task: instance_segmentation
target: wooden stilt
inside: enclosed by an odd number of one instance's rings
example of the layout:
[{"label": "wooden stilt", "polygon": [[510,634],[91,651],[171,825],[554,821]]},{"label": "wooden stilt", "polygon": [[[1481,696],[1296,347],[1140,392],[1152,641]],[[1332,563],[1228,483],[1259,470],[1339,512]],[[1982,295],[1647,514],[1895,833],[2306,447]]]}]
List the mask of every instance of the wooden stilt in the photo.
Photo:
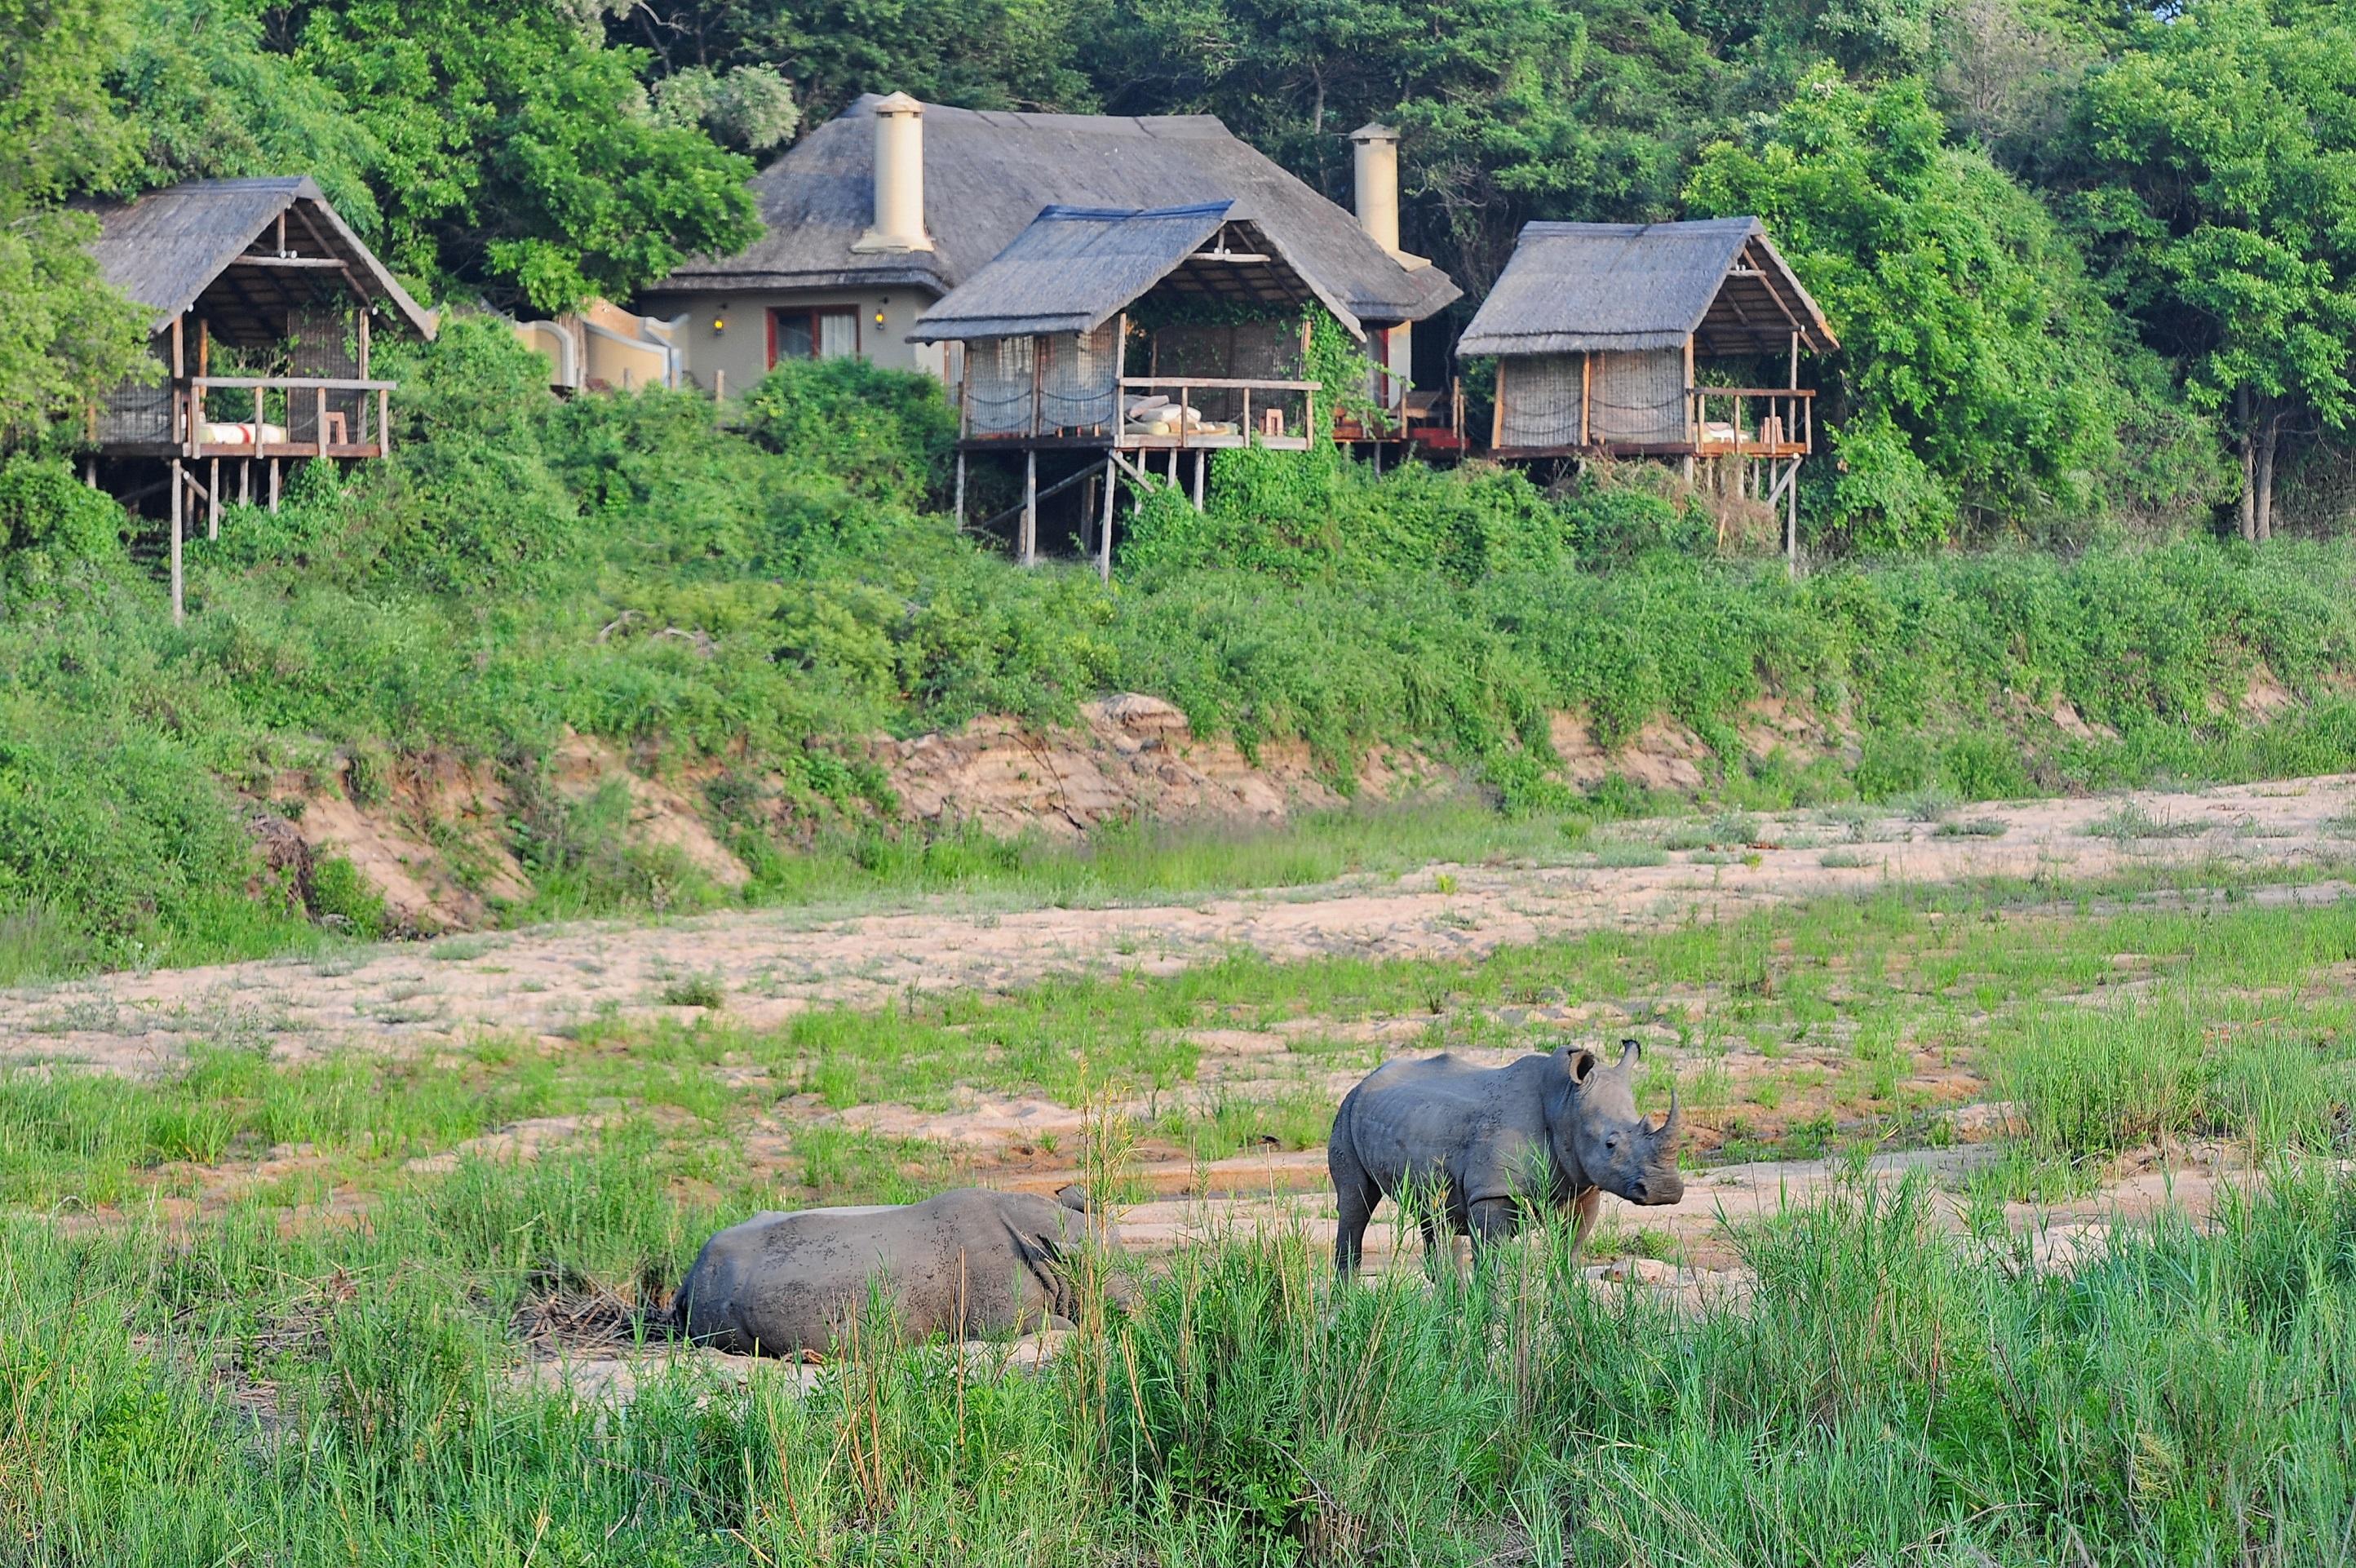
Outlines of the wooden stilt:
[{"label": "wooden stilt", "polygon": [[1785,484],[1785,549],[1788,569],[1796,574],[1797,558],[1796,530],[1797,476],[1801,460],[1796,456],[1791,460],[1789,478]]},{"label": "wooden stilt", "polygon": [[1098,543],[1098,557],[1100,578],[1108,583],[1115,497],[1118,487],[1114,461],[1108,456],[1107,460],[1101,513],[1099,520]]},{"label": "wooden stilt", "polygon": [[84,482],[87,487],[94,489],[99,488],[96,458],[94,455],[84,457]]},{"label": "wooden stilt", "polygon": [[217,541],[220,534],[220,458],[210,458],[208,489],[208,539]]},{"label": "wooden stilt", "polygon": [[1034,564],[1036,547],[1037,492],[1036,448],[1025,452],[1025,500],[1022,516],[1019,543],[1019,556],[1021,564],[1026,567]]},{"label": "wooden stilt", "polygon": [[280,511],[281,489],[281,467],[280,459],[274,456],[269,459],[268,482],[268,505],[270,512],[274,515]]},{"label": "wooden stilt", "polygon": [[185,498],[182,467],[177,456],[170,460],[170,526],[169,560],[171,611],[175,625],[182,624],[185,617],[184,599],[183,545]]},{"label": "wooden stilt", "polygon": [[240,506],[250,506],[252,501],[252,461],[250,457],[238,459],[240,474],[239,502]]},{"label": "wooden stilt", "polygon": [[1205,509],[1205,471],[1208,454],[1199,451],[1195,455],[1193,480],[1193,502],[1194,510],[1200,514]]},{"label": "wooden stilt", "polygon": [[958,532],[963,532],[965,525],[968,458],[966,453],[960,449],[956,458],[954,510],[956,525]]}]

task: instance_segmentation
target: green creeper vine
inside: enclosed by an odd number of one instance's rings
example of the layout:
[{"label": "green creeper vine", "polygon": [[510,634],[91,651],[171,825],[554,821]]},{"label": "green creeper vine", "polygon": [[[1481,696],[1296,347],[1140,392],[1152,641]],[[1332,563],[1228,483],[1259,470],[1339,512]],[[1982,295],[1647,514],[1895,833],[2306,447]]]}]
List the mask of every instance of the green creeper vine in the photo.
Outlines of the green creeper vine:
[{"label": "green creeper vine", "polygon": [[[1318,382],[1335,415],[1348,414],[1371,430],[1387,424],[1387,411],[1372,391],[1377,368],[1359,340],[1352,336],[1330,311],[1313,304],[1302,313],[1308,330],[1308,348],[1299,378]],[[1321,422],[1313,436],[1320,441],[1331,440],[1331,422]]]}]

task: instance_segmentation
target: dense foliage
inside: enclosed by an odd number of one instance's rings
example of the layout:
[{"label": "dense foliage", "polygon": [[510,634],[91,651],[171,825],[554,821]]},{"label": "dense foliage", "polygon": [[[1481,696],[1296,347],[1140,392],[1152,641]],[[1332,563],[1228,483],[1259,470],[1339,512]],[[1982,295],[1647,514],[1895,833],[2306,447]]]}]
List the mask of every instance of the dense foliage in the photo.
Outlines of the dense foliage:
[{"label": "dense foliage", "polygon": [[[987,108],[1214,114],[1333,197],[1349,198],[1349,130],[1382,119],[1403,130],[1407,238],[1481,295],[1531,218],[1651,219],[1748,210],[1766,217],[1830,316],[1845,349],[1815,372],[1833,456],[1803,478],[1804,529],[1819,550],[1875,552],[1968,538],[2080,542],[2101,513],[2179,523],[2237,506],[2244,537],[2270,538],[2276,521],[2329,522],[2356,497],[2356,28],[2325,0],[2201,0],[2143,16],[2091,0],[1815,0],[1770,11],[1680,0],[1547,0],[1471,5],[1398,0],[1305,8],[1251,0],[849,0],[512,1],[423,7],[369,0],[51,0],[5,18],[0,242],[0,435],[29,435],[126,362],[138,327],[96,296],[65,199],[200,176],[307,170],[394,264],[434,292],[552,310],[595,291],[623,296],[692,252],[733,250],[755,232],[747,163],[871,88]],[[1462,313],[1418,335],[1427,378]],[[1469,370],[1478,418],[1485,366]]]},{"label": "dense foliage", "polygon": [[[267,939],[268,921],[321,913],[315,888],[272,881],[243,845],[239,819],[276,809],[271,779],[340,762],[351,788],[410,756],[482,759],[527,800],[568,726],[653,757],[715,759],[701,801],[766,881],[812,830],[854,832],[891,798],[844,738],[952,725],[991,711],[1051,721],[1111,689],[1165,693],[1205,733],[1303,741],[1341,785],[1373,746],[1409,744],[1462,765],[1515,811],[1573,805],[1552,768],[1551,714],[1578,710],[1608,746],[1674,716],[1719,752],[1719,790],[1765,804],[1940,788],[1985,796],[2169,774],[2221,777],[2356,765],[2356,728],[2331,693],[2356,656],[2356,559],[2335,546],[2286,542],[2263,554],[2199,542],[2095,551],[2072,561],[2024,553],[1832,568],[1794,582],[1776,565],[1709,562],[1715,520],[1664,475],[1656,491],[1622,478],[1549,494],[1515,472],[1401,466],[1380,477],[1336,450],[1220,454],[1205,513],[1158,485],[1120,529],[1114,585],[1070,567],[1019,572],[943,518],[950,425],[932,382],[847,361],[792,362],[724,410],[689,393],[548,398],[540,363],[488,317],[455,317],[434,345],[401,350],[401,424],[391,458],[349,471],[302,470],[283,510],[231,507],[218,540],[189,543],[189,622],[172,628],[155,578],[124,551],[120,513],[55,463],[20,456],[0,470],[0,677],[14,714],[0,786],[0,920],[34,908],[57,950],[104,961],[162,951],[181,959]],[[1751,757],[1737,736],[1743,703],[1774,693],[1856,735],[1854,757]],[[2259,666],[2315,705],[2270,727],[2235,710]],[[527,860],[568,829],[521,811],[511,832]],[[2115,740],[2066,730],[2046,716],[2061,700]]]}]

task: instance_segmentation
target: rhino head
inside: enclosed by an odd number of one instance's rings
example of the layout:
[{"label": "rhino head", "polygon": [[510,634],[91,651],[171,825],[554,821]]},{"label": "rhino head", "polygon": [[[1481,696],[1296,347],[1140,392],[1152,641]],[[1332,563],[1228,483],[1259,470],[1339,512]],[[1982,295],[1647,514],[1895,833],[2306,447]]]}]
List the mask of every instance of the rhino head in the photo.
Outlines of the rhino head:
[{"label": "rhino head", "polygon": [[1682,1122],[1675,1089],[1667,1118],[1655,1129],[1636,1106],[1634,1074],[1642,1052],[1638,1041],[1627,1039],[1618,1064],[1605,1068],[1594,1052],[1569,1046],[1554,1053],[1565,1076],[1547,1119],[1556,1158],[1564,1170],[1631,1203],[1648,1206],[1674,1204],[1683,1196],[1683,1183],[1676,1167],[1676,1148]]}]

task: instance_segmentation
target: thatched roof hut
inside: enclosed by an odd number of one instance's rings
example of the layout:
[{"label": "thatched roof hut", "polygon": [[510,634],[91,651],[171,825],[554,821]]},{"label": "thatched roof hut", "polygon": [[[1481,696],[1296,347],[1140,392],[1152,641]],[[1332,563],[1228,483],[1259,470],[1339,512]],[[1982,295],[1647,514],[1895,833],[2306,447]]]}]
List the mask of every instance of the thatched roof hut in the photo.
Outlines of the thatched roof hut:
[{"label": "thatched roof hut", "polygon": [[1234,218],[1235,202],[1224,201],[1142,210],[1049,206],[987,265],[918,317],[911,341],[938,341],[1093,332],[1151,290],[1173,295],[1264,306],[1270,313],[1291,313],[1312,299],[1323,305],[1354,333],[1363,330],[1355,314],[1292,261],[1281,241],[1258,223]]},{"label": "thatched roof hut", "polygon": [[1813,354],[1838,347],[1819,308],[1778,252],[1757,218],[1734,218],[1644,225],[1533,221],[1523,229],[1509,263],[1458,343],[1459,356],[1501,356],[1681,349],[1690,338],[1701,355],[1723,357],[1783,353],[1797,336],[1800,348]]},{"label": "thatched roof hut", "polygon": [[422,336],[433,337],[436,324],[340,218],[308,177],[192,181],[92,209],[102,231],[89,248],[106,281],[154,312],[151,331],[161,333],[191,312],[202,317],[216,341],[262,344],[284,338],[288,314],[315,304],[324,286],[382,309]]}]

